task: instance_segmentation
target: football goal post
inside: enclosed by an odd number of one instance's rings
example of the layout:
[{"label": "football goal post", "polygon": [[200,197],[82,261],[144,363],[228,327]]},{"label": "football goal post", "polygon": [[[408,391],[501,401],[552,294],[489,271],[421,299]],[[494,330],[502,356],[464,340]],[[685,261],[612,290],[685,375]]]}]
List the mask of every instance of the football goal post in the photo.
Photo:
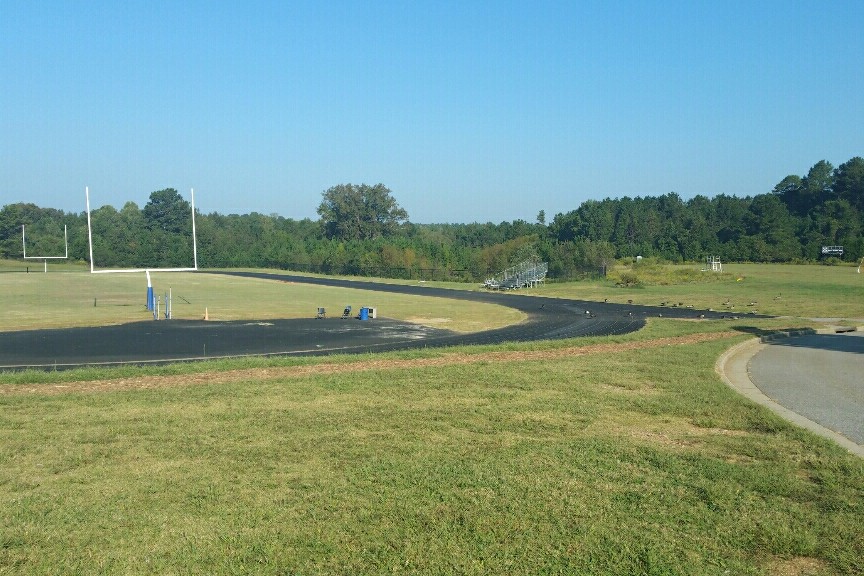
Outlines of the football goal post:
[{"label": "football goal post", "polygon": [[191,205],[191,226],[193,245],[193,262],[191,267],[166,268],[133,268],[111,269],[96,269],[93,254],[93,236],[91,220],[91,215],[89,191],[89,187],[85,187],[88,239],[90,263],[90,273],[137,273],[149,271],[172,272],[185,272],[198,270],[197,254],[197,242],[195,218],[194,189],[190,189]]},{"label": "football goal post", "polygon": [[[93,256],[93,238],[89,191],[89,187],[85,187],[86,206],[88,233],[88,239],[90,263],[90,272],[94,274],[127,273],[145,273],[147,282],[147,290],[146,297],[147,309],[153,312],[155,320],[159,318],[159,298],[155,296],[149,272],[189,272],[198,270],[197,253],[197,242],[195,218],[194,189],[190,188],[191,206],[191,227],[193,243],[193,263],[192,267],[161,268],[157,267],[112,269],[96,269]],[[166,318],[171,319],[171,301],[166,297]]]},{"label": "football goal post", "polygon": [[29,259],[44,260],[44,272],[47,273],[47,261],[50,259],[68,259],[68,239],[67,226],[64,224],[64,238],[65,254],[62,256],[28,256],[26,250],[26,240],[25,225],[22,224],[22,245],[23,257],[25,260]]}]

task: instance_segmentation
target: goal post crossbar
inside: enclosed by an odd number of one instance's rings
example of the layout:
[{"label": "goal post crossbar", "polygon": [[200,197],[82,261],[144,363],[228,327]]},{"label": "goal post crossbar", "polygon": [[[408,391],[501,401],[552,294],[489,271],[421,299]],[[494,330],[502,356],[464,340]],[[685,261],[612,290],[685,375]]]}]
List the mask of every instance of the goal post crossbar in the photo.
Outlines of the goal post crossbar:
[{"label": "goal post crossbar", "polygon": [[121,273],[163,272],[186,272],[197,271],[197,268],[131,268],[127,269],[111,269],[91,270],[91,273],[96,274]]}]

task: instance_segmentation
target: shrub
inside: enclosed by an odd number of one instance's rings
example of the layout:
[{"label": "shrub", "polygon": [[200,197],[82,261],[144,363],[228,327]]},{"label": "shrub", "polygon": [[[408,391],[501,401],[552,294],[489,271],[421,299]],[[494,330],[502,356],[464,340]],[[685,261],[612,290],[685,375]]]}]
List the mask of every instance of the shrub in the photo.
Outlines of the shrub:
[{"label": "shrub", "polygon": [[642,283],[638,276],[635,272],[631,271],[625,271],[620,274],[619,281],[615,284],[619,286],[631,288],[636,287],[642,287]]}]

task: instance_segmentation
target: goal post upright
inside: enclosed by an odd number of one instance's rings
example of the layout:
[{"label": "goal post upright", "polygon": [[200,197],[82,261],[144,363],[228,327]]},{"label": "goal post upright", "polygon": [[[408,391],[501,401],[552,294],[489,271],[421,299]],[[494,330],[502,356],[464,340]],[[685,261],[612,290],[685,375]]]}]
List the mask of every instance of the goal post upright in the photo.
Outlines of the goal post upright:
[{"label": "goal post upright", "polygon": [[192,217],[192,225],[193,247],[193,260],[194,268],[197,272],[198,269],[197,252],[197,240],[195,218],[194,190],[195,189],[190,188],[191,205]]},{"label": "goal post upright", "polygon": [[90,210],[89,187],[85,187],[86,203],[87,218],[88,232],[89,256],[90,264],[90,272],[93,273],[94,271],[93,252],[91,219]]}]

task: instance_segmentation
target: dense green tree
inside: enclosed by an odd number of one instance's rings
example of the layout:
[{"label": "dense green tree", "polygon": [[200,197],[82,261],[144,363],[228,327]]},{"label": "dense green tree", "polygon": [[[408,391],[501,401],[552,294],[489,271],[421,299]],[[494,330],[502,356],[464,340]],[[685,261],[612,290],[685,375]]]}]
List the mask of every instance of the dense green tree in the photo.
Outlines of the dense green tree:
[{"label": "dense green tree", "polygon": [[686,235],[681,237],[679,244],[682,258],[687,261],[700,261],[707,255],[715,252],[718,246],[715,219],[715,208],[711,201],[705,196],[698,195],[686,203],[684,218],[684,228]]},{"label": "dense green tree", "polygon": [[828,201],[814,208],[812,219],[812,228],[817,231],[822,245],[848,245],[861,235],[861,225],[857,212],[846,199]]},{"label": "dense green tree", "polygon": [[122,260],[122,254],[117,249],[117,239],[115,235],[123,226],[120,215],[115,208],[108,204],[90,212],[92,235],[92,254],[94,264],[99,267],[121,267],[132,266],[137,263]]},{"label": "dense green tree", "polygon": [[597,201],[589,200],[585,202],[577,209],[579,226],[578,231],[578,236],[593,241],[611,241],[614,230],[615,218],[615,201],[607,198],[602,201]]},{"label": "dense green tree", "polygon": [[833,191],[839,199],[845,200],[853,207],[860,212],[860,216],[864,217],[864,158],[860,157],[854,157],[847,162],[839,166],[834,172]]},{"label": "dense green tree", "polygon": [[754,197],[745,220],[749,237],[756,239],[756,245],[755,254],[750,257],[762,261],[787,261],[801,256],[800,245],[794,234],[794,222],[785,204],[776,195],[767,194]]},{"label": "dense green tree", "polygon": [[[174,188],[168,188],[151,193],[149,200],[141,212],[141,219],[135,221],[141,223],[146,232],[140,236],[141,245],[138,251],[135,266],[150,267],[187,267],[193,265],[192,215],[190,203],[184,200]],[[128,210],[130,219],[133,215],[133,207],[128,205],[123,209]],[[94,254],[94,259],[99,261]]]},{"label": "dense green tree", "polygon": [[364,240],[373,239],[394,233],[400,224],[408,219],[408,214],[394,199],[390,190],[382,184],[371,186],[364,184],[359,185],[344,184],[333,187],[322,193],[323,199],[316,212],[321,216],[326,237],[343,240]]},{"label": "dense green tree", "polygon": [[169,234],[191,233],[191,206],[173,187],[151,193],[149,201],[145,206],[143,210],[144,221],[151,230],[160,230]]},{"label": "dense green tree", "polygon": [[686,226],[686,206],[678,194],[672,192],[665,195],[658,197],[656,209],[659,213],[662,220],[662,226],[658,233],[656,244],[658,254],[663,258],[674,261],[679,261],[685,258],[685,247],[690,244],[689,232]]},{"label": "dense green tree", "polygon": [[720,245],[728,245],[733,246],[746,234],[745,217],[751,201],[750,197],[743,199],[721,194],[713,199],[713,203],[715,207],[717,224],[718,229],[717,234],[717,239]]},{"label": "dense green tree", "polygon": [[[857,156],[833,169],[827,161],[817,162],[804,177],[789,175],[765,194],[742,198],[723,194],[710,199],[699,195],[685,202],[675,193],[652,197],[588,200],[569,212],[557,214],[546,227],[542,210],[534,223],[519,219],[510,222],[453,224],[411,224],[385,187],[342,185],[329,189],[319,209],[321,220],[291,220],[272,214],[197,215],[198,255],[202,267],[275,267],[339,274],[363,274],[409,278],[450,278],[480,281],[534,255],[549,263],[551,277],[576,278],[596,274],[603,263],[610,264],[613,258],[641,256],[693,261],[715,254],[726,260],[779,261],[819,258],[821,245],[843,244],[848,261],[864,256],[863,158]],[[143,210],[130,201],[118,211],[108,205],[92,212],[95,262],[100,267],[149,267],[188,266],[192,260],[190,207],[173,188],[154,192]],[[86,216],[18,202],[0,208],[0,257],[21,258],[21,224],[27,225],[28,248],[45,253],[62,252],[62,225],[68,225],[70,259],[88,259]],[[355,216],[330,220],[327,215]]]},{"label": "dense green tree", "polygon": [[571,242],[577,238],[579,234],[580,224],[580,218],[578,212],[574,210],[566,213],[559,213],[555,215],[548,228],[548,236],[559,243]]},{"label": "dense green tree", "polygon": [[829,161],[821,160],[814,165],[802,180],[797,202],[791,207],[792,211],[802,216],[807,214],[817,205],[832,198],[833,174],[833,167]]},{"label": "dense green tree", "polygon": [[655,243],[661,224],[661,216],[656,208],[656,199],[637,197],[633,199],[624,196],[617,204],[615,229],[612,241],[617,248],[618,257],[653,256],[656,251]]},{"label": "dense green tree", "polygon": [[788,175],[774,187],[773,192],[776,195],[784,202],[792,213],[800,213],[802,207],[798,207],[801,202],[802,185],[803,186],[801,177],[797,175]]},{"label": "dense green tree", "polygon": [[806,176],[802,178],[796,175],[787,176],[773,188],[773,193],[781,199],[791,213],[799,217],[805,217],[816,205],[830,199],[834,179],[832,165],[825,160],[821,160],[811,167]]},{"label": "dense green tree", "polygon": [[111,241],[114,246],[118,262],[129,263],[136,263],[141,261],[144,252],[149,249],[150,241],[146,223],[142,212],[134,202],[127,202],[120,211],[118,215],[119,226],[115,229],[109,231]]},{"label": "dense green tree", "polygon": [[23,256],[21,239],[22,225],[30,225],[40,220],[42,209],[31,203],[17,203],[4,206],[0,214],[0,257],[7,258],[17,258]]}]

